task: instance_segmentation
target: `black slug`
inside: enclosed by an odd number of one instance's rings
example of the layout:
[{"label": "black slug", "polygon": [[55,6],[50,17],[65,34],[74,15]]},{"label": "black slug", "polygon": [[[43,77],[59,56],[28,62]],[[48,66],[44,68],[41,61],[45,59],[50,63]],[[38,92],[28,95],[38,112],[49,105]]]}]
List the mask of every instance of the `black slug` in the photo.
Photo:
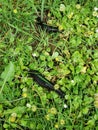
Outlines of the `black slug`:
[{"label": "black slug", "polygon": [[40,26],[42,29],[47,31],[48,32],[60,32],[58,28],[58,27],[51,26],[46,24],[42,21],[41,22],[41,18],[39,16],[37,19],[37,24],[40,25]]},{"label": "black slug", "polygon": [[43,76],[39,71],[35,70],[29,70],[29,74],[31,78],[32,77],[33,78],[35,82],[38,82],[36,83],[44,88],[48,89],[50,92],[51,90],[54,91],[60,95],[60,97],[63,97],[64,99],[65,93],[60,89],[55,90],[54,88],[54,84],[52,83]]}]

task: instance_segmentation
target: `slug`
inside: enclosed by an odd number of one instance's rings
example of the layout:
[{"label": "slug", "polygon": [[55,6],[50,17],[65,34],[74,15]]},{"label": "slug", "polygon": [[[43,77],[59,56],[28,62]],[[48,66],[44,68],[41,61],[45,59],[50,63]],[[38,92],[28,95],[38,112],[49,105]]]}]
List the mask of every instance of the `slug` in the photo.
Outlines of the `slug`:
[{"label": "slug", "polygon": [[43,29],[41,30],[46,30],[46,32],[60,32],[58,28],[59,27],[56,27],[48,25],[42,21],[41,22],[41,18],[39,16],[37,19],[37,24],[41,26],[40,27]]},{"label": "slug", "polygon": [[31,78],[32,77],[37,84],[44,88],[45,88],[50,91],[55,91],[59,96],[60,94],[60,97],[64,98],[65,94],[61,89],[59,89],[55,90],[54,88],[54,84],[45,78],[39,71],[35,70],[29,70],[29,74]]}]

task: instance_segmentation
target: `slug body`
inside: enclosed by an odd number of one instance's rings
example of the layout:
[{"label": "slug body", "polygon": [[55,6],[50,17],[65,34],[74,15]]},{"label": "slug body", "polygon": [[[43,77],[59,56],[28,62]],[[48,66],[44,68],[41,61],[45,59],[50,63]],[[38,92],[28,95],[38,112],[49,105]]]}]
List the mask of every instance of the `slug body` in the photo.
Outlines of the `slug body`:
[{"label": "slug body", "polygon": [[51,26],[46,24],[42,21],[41,22],[41,18],[39,16],[37,19],[37,24],[40,25],[40,26],[42,29],[47,31],[48,32],[59,32],[59,31],[58,27]]},{"label": "slug body", "polygon": [[52,83],[44,77],[41,73],[36,70],[31,70],[29,71],[30,77],[32,77],[33,78],[35,82],[38,82],[36,83],[44,88],[48,89],[50,91],[54,91],[60,95],[62,97],[66,96],[65,95],[63,91],[59,89],[55,90],[54,88],[54,84]]}]

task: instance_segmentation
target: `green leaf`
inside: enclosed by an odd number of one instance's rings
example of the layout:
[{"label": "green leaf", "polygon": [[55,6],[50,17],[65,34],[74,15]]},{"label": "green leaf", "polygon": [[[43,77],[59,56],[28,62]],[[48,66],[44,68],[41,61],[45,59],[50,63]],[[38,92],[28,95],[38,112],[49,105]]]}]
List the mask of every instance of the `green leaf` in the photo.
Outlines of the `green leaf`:
[{"label": "green leaf", "polygon": [[44,55],[40,55],[40,59],[43,61],[45,61],[45,56]]},{"label": "green leaf", "polygon": [[13,79],[14,75],[14,66],[13,62],[10,62],[3,72],[2,71],[1,77],[3,80],[10,81]]},{"label": "green leaf", "polygon": [[72,58],[75,64],[76,63],[80,63],[82,58],[82,56],[79,51],[75,51],[72,56]]},{"label": "green leaf", "polygon": [[95,120],[93,119],[89,120],[88,119],[87,125],[92,126],[96,125],[95,124]]},{"label": "green leaf", "polygon": [[26,107],[22,106],[24,107],[20,106],[17,106],[17,107],[10,109],[8,109],[4,111],[4,115],[14,113],[21,114],[25,112],[26,111]]},{"label": "green leaf", "polygon": [[28,120],[21,119],[20,122],[22,126],[26,127],[28,122],[26,121]]},{"label": "green leaf", "polygon": [[3,71],[1,75],[1,79],[3,79],[2,86],[0,92],[1,93],[4,87],[5,83],[11,81],[13,79],[15,70],[14,71],[14,66],[13,62],[11,62],[7,65],[9,66],[6,66],[5,70]]},{"label": "green leaf", "polygon": [[49,61],[48,64],[49,67],[52,68],[54,63],[51,61]]},{"label": "green leaf", "polygon": [[95,51],[94,54],[94,58],[98,58],[98,51]]},{"label": "green leaf", "polygon": [[82,111],[85,116],[88,112],[89,110],[86,106],[85,109],[84,107]]}]

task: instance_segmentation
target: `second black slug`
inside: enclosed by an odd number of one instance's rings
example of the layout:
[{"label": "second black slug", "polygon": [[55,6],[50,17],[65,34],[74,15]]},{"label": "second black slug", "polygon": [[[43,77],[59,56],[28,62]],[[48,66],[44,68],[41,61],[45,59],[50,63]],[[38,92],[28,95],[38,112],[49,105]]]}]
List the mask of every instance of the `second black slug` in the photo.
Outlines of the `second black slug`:
[{"label": "second black slug", "polygon": [[30,77],[32,77],[33,78],[35,82],[38,82],[36,83],[44,88],[48,89],[50,92],[51,90],[56,92],[56,93],[60,95],[60,97],[63,97],[64,99],[65,93],[60,89],[55,90],[54,88],[54,84],[52,83],[43,76],[39,71],[35,70],[30,70],[29,73]]}]

